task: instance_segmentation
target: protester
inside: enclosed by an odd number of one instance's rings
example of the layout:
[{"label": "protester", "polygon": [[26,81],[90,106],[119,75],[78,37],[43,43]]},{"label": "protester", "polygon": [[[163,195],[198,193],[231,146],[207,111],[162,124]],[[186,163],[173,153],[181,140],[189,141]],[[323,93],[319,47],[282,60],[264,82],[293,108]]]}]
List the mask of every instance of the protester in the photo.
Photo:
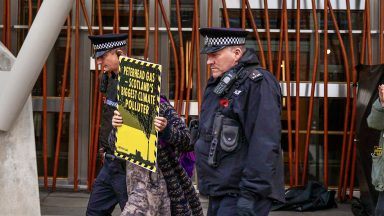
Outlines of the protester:
[{"label": "protester", "polygon": [[375,146],[375,150],[372,154],[372,183],[375,187],[379,194],[378,200],[376,205],[375,216],[384,216],[384,157],[382,152],[384,145],[384,84],[378,85],[378,90],[379,98],[373,103],[370,114],[367,118],[367,122],[369,127],[381,131],[379,145]]},{"label": "protester", "polygon": [[199,30],[204,39],[204,46],[200,52],[207,55],[207,63],[210,67],[212,75],[208,81],[204,94],[201,108],[199,128],[199,136],[195,144],[196,164],[198,179],[199,193],[209,196],[208,216],[215,216],[252,215],[263,216],[269,214],[273,200],[284,201],[284,182],[282,153],[280,144],[281,134],[281,92],[279,84],[271,73],[260,67],[259,62],[254,50],[245,48],[247,31],[241,29],[225,28],[203,28]]},{"label": "protester", "polygon": [[123,209],[127,201],[126,182],[125,178],[126,174],[125,167],[125,161],[121,160],[114,160],[113,153],[115,149],[114,144],[108,143],[108,137],[113,127],[111,122],[114,110],[116,110],[117,102],[117,90],[119,63],[118,56],[126,53],[126,46],[127,34],[104,34],[106,35],[89,36],[94,49],[94,55],[97,65],[102,65],[103,72],[100,83],[100,91],[106,95],[106,99],[103,105],[102,118],[99,137],[99,141],[100,151],[104,158],[104,163],[93,185],[87,208],[87,216],[99,215],[111,215],[116,205],[119,204],[121,209]]},{"label": "protester", "polygon": [[[153,172],[127,161],[127,175],[126,180],[129,197],[125,207],[121,215],[124,216],[162,216],[166,215],[179,216],[187,216],[192,215],[203,216],[202,208],[197,194],[190,178],[179,162],[179,157],[181,152],[193,151],[193,147],[190,143],[190,133],[184,122],[178,115],[173,107],[165,97],[161,95],[160,106],[160,116],[154,118],[154,124],[155,128],[158,132],[159,138],[159,142],[157,154],[157,160],[158,168],[156,172]],[[116,110],[112,120],[113,127],[118,127],[122,126],[123,120],[119,112]],[[113,134],[111,143],[116,142],[116,136]]]}]

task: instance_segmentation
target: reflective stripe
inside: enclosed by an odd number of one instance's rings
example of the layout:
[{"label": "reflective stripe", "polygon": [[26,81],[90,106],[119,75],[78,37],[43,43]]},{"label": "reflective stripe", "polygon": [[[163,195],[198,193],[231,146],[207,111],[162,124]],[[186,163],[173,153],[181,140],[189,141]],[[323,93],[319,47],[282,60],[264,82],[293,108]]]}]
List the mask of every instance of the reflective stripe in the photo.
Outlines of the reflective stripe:
[{"label": "reflective stripe", "polygon": [[118,103],[110,100],[108,98],[105,102],[105,104],[115,107],[119,106],[118,105]]}]

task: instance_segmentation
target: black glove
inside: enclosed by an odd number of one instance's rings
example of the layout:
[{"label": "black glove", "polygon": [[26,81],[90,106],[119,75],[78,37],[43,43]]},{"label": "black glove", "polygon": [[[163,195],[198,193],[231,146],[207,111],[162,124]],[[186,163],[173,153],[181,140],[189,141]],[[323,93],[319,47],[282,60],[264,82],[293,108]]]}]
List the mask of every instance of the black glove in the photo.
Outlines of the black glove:
[{"label": "black glove", "polygon": [[237,203],[237,208],[238,216],[256,216],[256,214],[254,211],[254,207],[255,199],[252,197],[248,197],[240,196]]}]

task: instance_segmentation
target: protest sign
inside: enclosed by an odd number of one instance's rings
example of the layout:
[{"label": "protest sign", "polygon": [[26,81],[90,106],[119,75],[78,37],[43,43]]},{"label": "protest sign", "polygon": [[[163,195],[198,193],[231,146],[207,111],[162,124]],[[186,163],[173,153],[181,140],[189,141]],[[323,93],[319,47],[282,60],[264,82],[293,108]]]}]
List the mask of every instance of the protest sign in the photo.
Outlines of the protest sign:
[{"label": "protest sign", "polygon": [[123,119],[123,125],[117,129],[116,138],[117,138],[115,155],[145,168],[154,172],[156,171],[157,141],[157,133],[153,124],[154,119],[159,112],[161,74],[161,65],[148,62],[127,57],[120,57],[119,77],[118,92],[117,96],[118,100],[118,109]]}]

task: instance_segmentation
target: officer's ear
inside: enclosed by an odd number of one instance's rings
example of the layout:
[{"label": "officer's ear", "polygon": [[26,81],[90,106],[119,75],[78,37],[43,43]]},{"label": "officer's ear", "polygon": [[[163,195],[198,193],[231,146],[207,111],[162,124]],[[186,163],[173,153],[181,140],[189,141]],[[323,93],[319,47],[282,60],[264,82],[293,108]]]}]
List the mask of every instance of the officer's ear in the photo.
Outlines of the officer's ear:
[{"label": "officer's ear", "polygon": [[116,51],[116,55],[119,57],[125,53],[120,49],[117,49]]},{"label": "officer's ear", "polygon": [[233,48],[234,57],[235,55],[235,60],[237,61],[242,57],[243,51],[241,48],[242,47],[236,46]]}]

